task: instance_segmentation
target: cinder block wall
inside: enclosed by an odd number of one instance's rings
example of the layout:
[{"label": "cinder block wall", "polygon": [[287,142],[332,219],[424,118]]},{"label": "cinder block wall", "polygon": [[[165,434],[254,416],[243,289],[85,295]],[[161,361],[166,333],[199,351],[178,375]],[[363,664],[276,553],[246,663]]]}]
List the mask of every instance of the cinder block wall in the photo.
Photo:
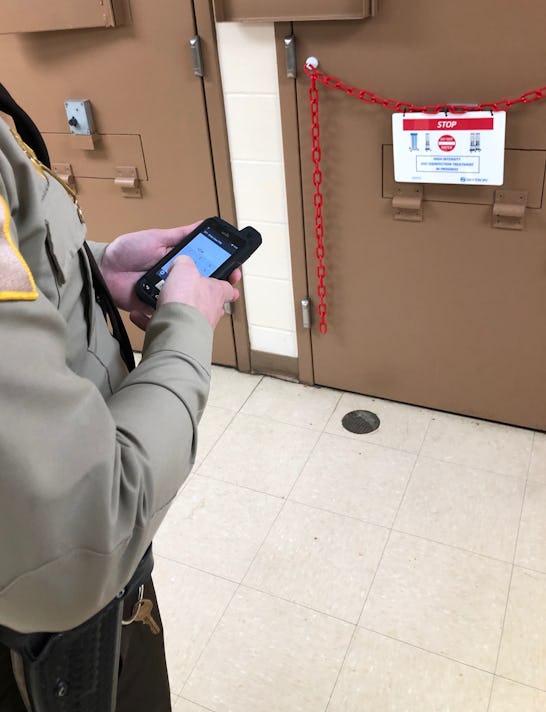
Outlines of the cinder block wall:
[{"label": "cinder block wall", "polygon": [[274,30],[272,24],[217,23],[218,42],[237,214],[240,227],[252,223],[263,235],[263,246],[244,266],[245,290],[251,347],[254,350],[294,357],[297,353],[287,214]]}]

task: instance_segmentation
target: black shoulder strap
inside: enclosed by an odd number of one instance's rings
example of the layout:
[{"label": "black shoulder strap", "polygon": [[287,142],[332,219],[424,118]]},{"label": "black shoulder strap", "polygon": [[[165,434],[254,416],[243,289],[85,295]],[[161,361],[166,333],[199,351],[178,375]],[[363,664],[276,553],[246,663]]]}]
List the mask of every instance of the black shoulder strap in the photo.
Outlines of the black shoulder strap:
[{"label": "black shoulder strap", "polygon": [[17,131],[23,140],[35,153],[38,160],[50,169],[50,163],[49,156],[45,142],[39,131],[34,123],[22,108],[18,105],[4,86],[0,82],[0,110],[13,118]]},{"label": "black shoulder strap", "polygon": [[[119,343],[121,355],[129,370],[133,370],[135,365],[132,347],[120,314],[116,307],[98,266],[88,245],[84,242],[84,248],[89,262],[93,280],[93,285],[97,302],[110,322],[113,334]],[[45,142],[38,129],[30,117],[15,101],[4,86],[0,83],[0,110],[13,118],[17,131],[23,140],[35,153],[38,160],[50,169],[50,160]]]}]

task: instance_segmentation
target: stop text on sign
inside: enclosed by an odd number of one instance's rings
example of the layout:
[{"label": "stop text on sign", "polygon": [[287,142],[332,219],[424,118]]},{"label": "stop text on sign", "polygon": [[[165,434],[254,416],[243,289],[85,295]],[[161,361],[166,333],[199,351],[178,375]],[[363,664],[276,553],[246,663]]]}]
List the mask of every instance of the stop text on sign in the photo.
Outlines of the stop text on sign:
[{"label": "stop text on sign", "polygon": [[472,117],[451,119],[441,118],[443,119],[429,117],[420,119],[412,118],[403,118],[403,130],[408,131],[430,131],[448,129],[458,131],[479,131],[492,130],[494,127],[494,117],[490,115],[482,118]]}]

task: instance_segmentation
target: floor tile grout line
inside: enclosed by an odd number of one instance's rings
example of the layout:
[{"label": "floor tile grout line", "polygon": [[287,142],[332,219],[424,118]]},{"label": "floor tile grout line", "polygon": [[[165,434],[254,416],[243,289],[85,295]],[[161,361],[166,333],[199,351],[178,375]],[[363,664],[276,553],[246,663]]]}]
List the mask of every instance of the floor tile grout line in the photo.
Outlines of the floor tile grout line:
[{"label": "floor tile grout line", "polygon": [[[265,542],[283,510],[287,500],[285,499],[276,516],[273,520],[265,535],[259,545],[240,582],[236,582],[236,587],[231,597],[218,620],[207,639],[207,640],[200,654],[196,660],[184,682],[181,694],[187,684],[209,644],[214,634],[218,628],[232,602],[243,585],[243,582]],[[302,471],[312,451],[311,449],[308,457],[301,469]]]},{"label": "floor tile grout line", "polygon": [[[281,500],[284,503],[256,553],[257,556],[269,534],[277,518],[285,508],[286,502],[288,502],[314,510],[349,519],[366,525],[380,528],[451,549],[499,563],[512,565],[512,560],[503,559],[460,546],[417,534],[384,524],[357,517],[347,513],[331,510],[294,499],[290,499],[288,495],[280,496],[258,490],[203,474],[196,473],[196,477],[200,477],[229,485],[259,494]],[[242,582],[246,576],[256,557],[254,557],[243,577]],[[404,493],[394,518],[395,519],[403,503]],[[544,573],[537,569],[530,567],[522,567],[538,573]],[[415,465],[409,476],[405,490],[407,490]],[[192,567],[213,575],[219,575],[214,572]],[[185,565],[192,566],[184,561],[172,560]],[[239,583],[238,579],[230,579],[226,577],[226,579],[235,583]],[[291,489],[296,486],[299,475]]]},{"label": "floor tile grout line", "polygon": [[[178,696],[183,697],[185,688],[209,645],[211,640],[222,621],[228,609],[231,605],[239,589],[240,585],[238,584],[226,604],[216,623],[213,627],[194,663],[185,678]],[[186,698],[193,702],[194,701],[186,696]],[[201,704],[196,702],[195,704]]]},{"label": "floor tile grout line", "polygon": [[[263,380],[263,375],[261,375],[240,407],[236,411],[222,406],[216,406],[212,403],[209,407],[216,408],[220,408],[220,409],[232,412],[233,414],[208,451],[201,460],[197,469],[200,469],[205,462],[236,417],[240,413],[242,408],[254,393],[256,389]],[[208,408],[208,400],[204,411],[207,412]],[[198,438],[199,436],[199,427],[198,429]]]},{"label": "floor tile grout line", "polygon": [[[239,407],[235,409],[231,408],[226,408],[225,406],[217,405],[210,403],[210,406],[213,407],[222,408],[228,410],[234,410],[235,414],[241,411],[241,409],[254,394],[259,385],[263,382],[264,376],[263,374],[244,374],[247,375],[254,376],[257,378],[256,382],[252,387],[249,393]],[[219,367],[230,371],[233,369],[227,369],[227,367]],[[208,399],[205,408],[206,409],[209,405]],[[235,371],[236,373],[240,373],[239,371]]]},{"label": "floor tile grout line", "polygon": [[217,578],[228,583],[231,583],[237,586],[241,583],[236,579],[227,577],[227,576],[204,569],[187,562],[178,560],[160,553],[154,552],[154,557],[160,558],[175,564],[186,567],[203,574]]},{"label": "floor tile grout line", "polygon": [[264,376],[263,374],[259,374],[259,378],[252,389],[239,408],[237,412],[241,412],[242,408],[245,406],[248,401],[255,393],[258,388],[264,381]]},{"label": "floor tile grout line", "polygon": [[470,465],[466,462],[444,459],[426,454],[419,453],[419,458],[431,460],[435,462],[453,465],[460,467],[465,467],[481,473],[491,474],[496,476],[518,481],[523,481],[526,479],[526,475],[522,475],[508,474],[508,473],[479,466]]},{"label": "floor tile grout line", "polygon": [[522,682],[512,678],[510,678],[504,675],[499,675],[495,673],[493,677],[499,679],[508,681],[513,683],[539,692],[546,693],[546,684],[544,688],[537,687],[528,683]]},{"label": "floor tile grout line", "polygon": [[[523,512],[524,508],[527,489],[527,482],[526,480],[524,489],[520,511],[520,515],[514,547],[514,555],[511,567],[509,581],[507,589],[505,608],[501,626],[494,671],[496,676],[499,663],[502,644],[510,597],[515,566],[515,558],[517,554],[517,550],[522,521]],[[491,688],[488,706],[487,710],[489,711],[491,707],[493,691],[493,685]]]},{"label": "floor tile grout line", "polygon": [[[311,428],[300,425],[284,420],[279,420],[266,415],[258,415],[251,413],[243,413],[240,411],[233,411],[233,416],[229,421],[214,443],[199,464],[200,468],[218,444],[220,439],[238,415],[256,418],[266,421],[271,420],[276,423],[289,426],[307,431],[320,433],[319,437],[312,449],[315,449],[323,435],[329,435],[335,438],[343,438],[344,441],[359,443],[395,452],[400,452],[410,455],[417,455],[418,459],[432,460],[434,462],[442,463],[459,467],[466,467],[472,470],[507,479],[523,482],[530,478],[526,475],[513,475],[495,470],[491,470],[485,467],[477,467],[461,461],[451,460],[444,459],[430,455],[423,455],[421,451],[424,440],[419,450],[409,450],[382,443],[362,440],[360,441],[356,438],[338,433],[333,433],[325,429],[329,420],[321,431],[317,428]],[[533,481],[541,482],[542,480],[531,477]],[[254,490],[259,492],[262,490]]]},{"label": "floor tile grout line", "polygon": [[321,429],[314,427],[298,424],[286,419],[282,419],[266,414],[260,414],[249,412],[238,411],[237,413],[242,415],[254,417],[263,420],[272,420],[273,422],[282,424],[309,431],[320,432],[321,436],[326,435],[342,438],[347,441],[360,442],[377,447],[413,455],[417,453],[421,457],[438,462],[456,465],[462,467],[467,467],[482,472],[516,480],[525,480],[527,476],[527,471],[530,467],[530,461],[525,475],[512,474],[484,467],[477,467],[462,461],[450,459],[444,459],[426,454],[422,455],[422,449],[424,442],[430,423],[426,431],[422,442],[418,450],[404,448],[377,442],[370,440],[369,441],[361,440],[352,435],[341,432],[333,432],[326,429],[336,409]]},{"label": "floor tile grout line", "polygon": [[275,498],[275,499],[283,500],[287,499],[285,495],[280,495],[265,491],[256,489],[247,485],[236,483],[230,480],[223,479],[216,477],[213,475],[197,472],[196,474],[197,476],[236,487],[246,490],[253,493]]},{"label": "floor tile grout line", "polygon": [[531,466],[533,462],[534,450],[537,439],[537,433],[536,430],[533,434],[533,439],[532,439],[530,451],[528,461],[528,465],[526,475],[526,481],[528,481],[530,477],[531,473]]},{"label": "floor tile grout line", "polygon": [[[279,512],[260,545],[257,552],[244,575],[241,583],[227,578],[223,579],[231,583],[235,584],[236,587],[232,596],[227,604],[211,634],[208,638],[202,651],[194,666],[192,668],[184,683],[184,687],[193,673],[194,670],[209,644],[212,637],[223,619],[227,610],[231,604],[238,591],[242,589],[250,589],[277,599],[284,600],[289,603],[307,608],[314,611],[318,614],[327,616],[336,620],[339,620],[347,624],[352,625],[355,627],[344,658],[339,670],[338,675],[328,702],[327,705],[329,705],[340,675],[342,669],[353,641],[356,631],[359,627],[364,628],[364,626],[359,626],[357,621],[356,625],[350,621],[347,621],[322,611],[318,611],[309,606],[307,606],[296,601],[292,601],[268,592],[260,591],[260,589],[256,589],[243,583],[243,581],[265,541],[270,534],[271,530],[275,524],[282,511],[284,511],[287,502],[295,487],[297,482],[300,478],[303,471],[308,462],[311,455],[315,450],[320,437],[319,438],[313,447],[305,463],[302,467],[291,488],[289,494],[284,497],[279,497],[285,500]],[[403,501],[406,495],[407,489],[415,471],[415,466],[420,457],[427,434],[430,427],[430,420],[418,453],[412,452],[411,454],[415,455],[415,461],[414,466],[407,481],[406,486],[393,521],[395,521]],[[382,527],[389,529],[389,534],[375,573],[367,594],[366,600],[363,605],[360,616],[361,617],[364,608],[371,591],[376,576],[382,561],[386,548],[391,537],[392,531],[398,531],[393,526],[389,527]],[[416,538],[422,539],[453,548],[458,549],[462,551],[498,561],[503,561],[490,556],[468,550],[461,547],[457,547],[432,540],[405,532],[400,532]],[[263,383],[263,375],[255,385],[252,391],[241,406],[238,411],[234,411],[235,415],[242,412],[241,411],[244,406],[252,396],[262,381]],[[343,394],[340,394],[339,398],[330,415],[327,419],[321,431],[320,430],[321,435],[325,433],[325,429],[330,421],[338,406]],[[219,578],[225,578],[208,571],[204,571],[196,567],[172,559],[168,559],[186,566],[188,566],[209,575],[215,576]],[[532,462],[533,446],[536,436],[534,433],[529,456],[529,460],[526,477],[529,478],[530,468]],[[500,473],[493,470],[484,470],[484,468],[476,468],[497,475],[501,475],[505,477],[511,477],[515,479],[521,480],[522,478],[515,475],[508,475],[505,473]],[[515,567],[515,563],[513,560],[510,582],[505,610],[505,616],[503,622],[503,629],[504,631],[504,623],[506,616],[513,572]],[[338,512],[333,512],[331,513],[350,518],[356,519],[358,521],[365,521],[347,514],[345,514]],[[525,500],[525,495],[526,489],[524,489],[524,496],[522,502],[522,508],[520,512],[520,524],[521,526],[521,521],[523,509],[523,504]],[[501,634],[501,639],[499,643],[499,648],[497,656],[497,662],[495,668],[498,664],[498,657],[499,657],[502,640],[503,631]],[[513,682],[535,689],[540,690],[540,688],[533,688],[533,686],[514,680]],[[273,421],[293,425],[293,423],[287,423],[283,420],[279,421],[275,418],[267,417]],[[302,502],[298,502],[298,503],[311,508],[318,509],[322,509]],[[438,653],[433,653],[433,651],[427,651],[423,648],[425,651],[435,655],[440,655],[441,657],[445,657],[449,660],[453,660]],[[259,490],[253,490],[242,485],[234,485],[259,493]],[[483,671],[492,674],[494,681],[494,677],[503,677],[487,671]],[[383,526],[372,522],[364,522],[376,526]],[[468,663],[464,663],[460,661],[454,661],[460,664],[468,666]],[[413,645],[405,641],[399,641],[407,645]],[[390,449],[400,451],[400,448],[391,448]],[[346,439],[354,440],[356,438],[347,437]],[[514,548],[516,551],[517,543],[517,537]],[[211,450],[215,447],[221,435],[220,436]],[[314,428],[307,428],[310,430],[319,430]],[[466,463],[453,463],[463,465]],[[380,447],[387,447],[389,446],[380,445]],[[438,460],[441,462],[447,462],[444,460]],[[298,500],[290,500],[294,503]],[[385,635],[382,633],[376,632],[380,635]],[[324,511],[330,512],[330,510],[325,509]],[[334,433],[327,433],[334,435],[338,435]],[[229,422],[233,422],[233,417]],[[208,477],[205,475],[200,475],[203,477]],[[519,536],[519,526],[518,528],[518,538]],[[524,566],[520,568],[530,568]],[[429,458],[435,460],[438,458]],[[261,493],[265,495],[270,493]],[[271,494],[268,496],[277,496]],[[343,437],[342,433],[339,437]],[[403,450],[401,452],[409,452]],[[511,678],[503,678],[509,680]],[[532,571],[535,569],[528,569]],[[491,693],[490,695],[490,702],[491,700]],[[261,417],[260,415],[255,417]],[[222,434],[224,434],[225,428]],[[167,556],[162,558],[168,558]],[[504,560],[503,563],[507,563]],[[395,637],[394,640],[398,640]],[[468,667],[474,667],[473,665]],[[226,428],[229,426],[229,423]],[[181,697],[182,693],[180,693]]]},{"label": "floor tile grout line", "polygon": [[[238,415],[242,415],[289,426],[306,431],[317,432],[321,435],[328,435],[341,438],[346,441],[359,442],[358,437],[340,432],[332,432],[326,430],[332,416],[330,417],[322,428],[302,425],[289,420],[283,420],[272,416],[268,414],[260,414],[240,411],[233,411]],[[402,448],[372,441],[367,441],[362,440],[361,442],[366,442],[367,445],[403,453],[414,455],[421,450]],[[519,478],[515,475],[507,475],[490,470],[486,470],[483,468],[479,468],[483,471],[514,478]],[[424,456],[442,462],[451,462],[428,456]],[[453,462],[453,464],[465,465],[463,463],[457,463]],[[212,406],[216,408],[222,406]],[[365,434],[359,437],[365,437]]]},{"label": "floor tile grout line", "polygon": [[337,400],[330,413],[327,417],[323,427],[320,434],[324,434],[326,428],[332,419],[337,409],[340,404],[343,394],[340,392]]},{"label": "floor tile grout line", "polygon": [[[154,551],[155,557],[190,569],[211,577],[216,578],[239,587],[249,588],[255,591],[281,599],[294,604],[308,608],[319,614],[328,616],[340,621],[351,624],[355,624],[354,622],[319,609],[296,599],[285,598],[279,594],[259,588],[236,578],[231,578],[225,575],[202,568],[186,561],[179,560]],[[466,550],[450,546],[443,543],[409,534],[409,536],[443,546],[486,558],[491,558],[480,554]],[[514,568],[522,569],[531,573],[538,574],[542,576],[546,576],[546,572],[517,564],[515,564]],[[509,562],[491,559],[497,563],[510,564]],[[394,529],[392,529],[394,533],[407,534]],[[372,525],[388,530],[388,527],[383,527],[379,525]],[[246,577],[248,572],[244,572]]]},{"label": "floor tile grout line", "polygon": [[354,621],[346,620],[348,619],[318,609],[308,604],[268,591],[256,587],[250,584],[241,582],[239,588],[254,592],[285,603],[305,609],[323,617],[348,625],[353,626],[357,625]]},{"label": "floor tile grout line", "polygon": [[201,708],[207,712],[215,712],[213,709],[207,706],[190,699],[190,698],[179,695],[179,700],[187,701]]},{"label": "floor tile grout line", "polygon": [[296,478],[286,497],[283,498],[283,502],[276,517],[273,520],[266,534],[260,543],[254,555],[241,580],[241,584],[243,583],[265,543],[282,513],[285,509],[290,495],[294,488],[310,458],[313,451],[316,446],[320,436],[318,436],[313,446],[310,450],[302,465]]},{"label": "floor tile grout line", "polygon": [[354,629],[349,642],[328,699],[324,712],[327,712],[329,706],[337,686],[344,666],[352,646],[365,608],[376,579],[379,570],[392,535],[392,525],[396,519],[406,492],[418,462],[421,451],[432,422],[432,413],[418,452],[415,455],[415,460],[410,474],[400,500],[399,505],[391,523],[382,552],[380,556],[374,573],[371,580]]},{"label": "floor tile grout line", "polygon": [[527,571],[531,573],[538,574],[541,576],[546,576],[546,570],[542,570],[533,568],[529,566],[514,562],[514,568],[517,569],[523,569],[521,570]]},{"label": "floor tile grout line", "polygon": [[496,673],[483,667],[450,656],[445,654],[402,639],[378,630],[374,628],[357,624],[357,627],[380,636],[432,655],[469,668],[488,675],[494,678]]},{"label": "floor tile grout line", "polygon": [[[513,559],[498,557],[448,542],[419,534],[384,523],[361,517],[349,513],[320,506],[299,499],[291,498],[292,493],[304,470],[298,474],[288,494],[281,495],[261,490],[229,480],[219,478],[212,475],[202,473],[198,470],[194,472],[194,476],[229,485],[246,490],[253,493],[275,498],[284,502],[288,501],[311,509],[346,518],[368,525],[386,529],[401,534],[476,556],[482,557],[499,563],[512,564]],[[408,482],[402,495],[402,499],[394,516],[394,521],[398,515],[403,499],[416,465],[419,460],[419,456],[408,478]],[[526,566],[529,570],[541,573],[546,573],[532,567]],[[303,467],[307,465],[308,459]]]},{"label": "floor tile grout line", "polygon": [[315,426],[305,425],[300,423],[296,423],[292,420],[284,419],[270,415],[269,413],[256,413],[249,411],[244,411],[240,410],[239,414],[246,416],[268,421],[272,421],[275,423],[286,425],[303,430],[315,432],[322,434],[326,432],[325,429],[332,416],[327,419],[324,425],[318,426],[320,425]]},{"label": "floor tile grout line", "polygon": [[[200,462],[196,470],[199,470],[209,456],[218,444],[221,439],[225,434],[227,430],[241,411],[241,409],[253,394],[263,380],[263,376],[260,376],[254,385],[252,389],[241,405],[238,409],[227,408],[223,406],[215,405],[211,402],[210,407],[213,408],[218,408],[229,412],[234,413],[209,449],[207,453]],[[208,412],[209,403],[207,402],[204,413]],[[197,436],[199,439],[199,427],[197,430]]]},{"label": "floor tile grout line", "polygon": [[[216,438],[206,453],[200,461],[197,469],[200,469],[214,449],[215,449],[218,444],[220,440],[225,434],[227,430],[237,416],[239,411],[229,411],[228,409],[224,409],[233,414]],[[197,435],[199,443],[199,425],[198,428],[198,433]],[[199,454],[199,452],[196,453]]]},{"label": "floor tile grout line", "polygon": [[[495,677],[541,692],[546,692],[545,689],[502,675],[498,675],[493,671],[431,649],[419,645],[368,626],[363,625],[317,609],[304,603],[275,594],[244,583],[236,584],[236,589],[227,604],[219,620],[207,640],[195,664],[187,675],[180,693],[170,693],[175,696],[200,705],[209,711],[209,708],[196,701],[184,696],[183,691],[185,686],[203,654],[214,633],[228,609],[236,593],[241,589],[249,590],[266,596],[313,612],[317,614],[354,627],[354,632],[348,647],[350,648],[355,633],[360,629],[365,630],[374,634],[426,653],[475,670],[491,676],[493,685]],[[198,568],[200,572],[220,578],[224,578]],[[235,581],[224,579],[232,583],[236,583]],[[174,563],[182,563],[175,560]],[[189,568],[197,569],[190,566]]]}]

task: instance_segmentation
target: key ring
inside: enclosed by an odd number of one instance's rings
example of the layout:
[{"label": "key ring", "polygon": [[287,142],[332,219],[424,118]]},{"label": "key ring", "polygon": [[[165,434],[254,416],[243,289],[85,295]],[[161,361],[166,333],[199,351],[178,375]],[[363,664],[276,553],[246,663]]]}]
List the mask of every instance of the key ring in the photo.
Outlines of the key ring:
[{"label": "key ring", "polygon": [[129,625],[135,621],[141,608],[144,594],[144,585],[140,585],[138,592],[138,597],[136,602],[133,608],[133,612],[131,617],[128,620],[122,619],[122,625],[124,626]]}]

